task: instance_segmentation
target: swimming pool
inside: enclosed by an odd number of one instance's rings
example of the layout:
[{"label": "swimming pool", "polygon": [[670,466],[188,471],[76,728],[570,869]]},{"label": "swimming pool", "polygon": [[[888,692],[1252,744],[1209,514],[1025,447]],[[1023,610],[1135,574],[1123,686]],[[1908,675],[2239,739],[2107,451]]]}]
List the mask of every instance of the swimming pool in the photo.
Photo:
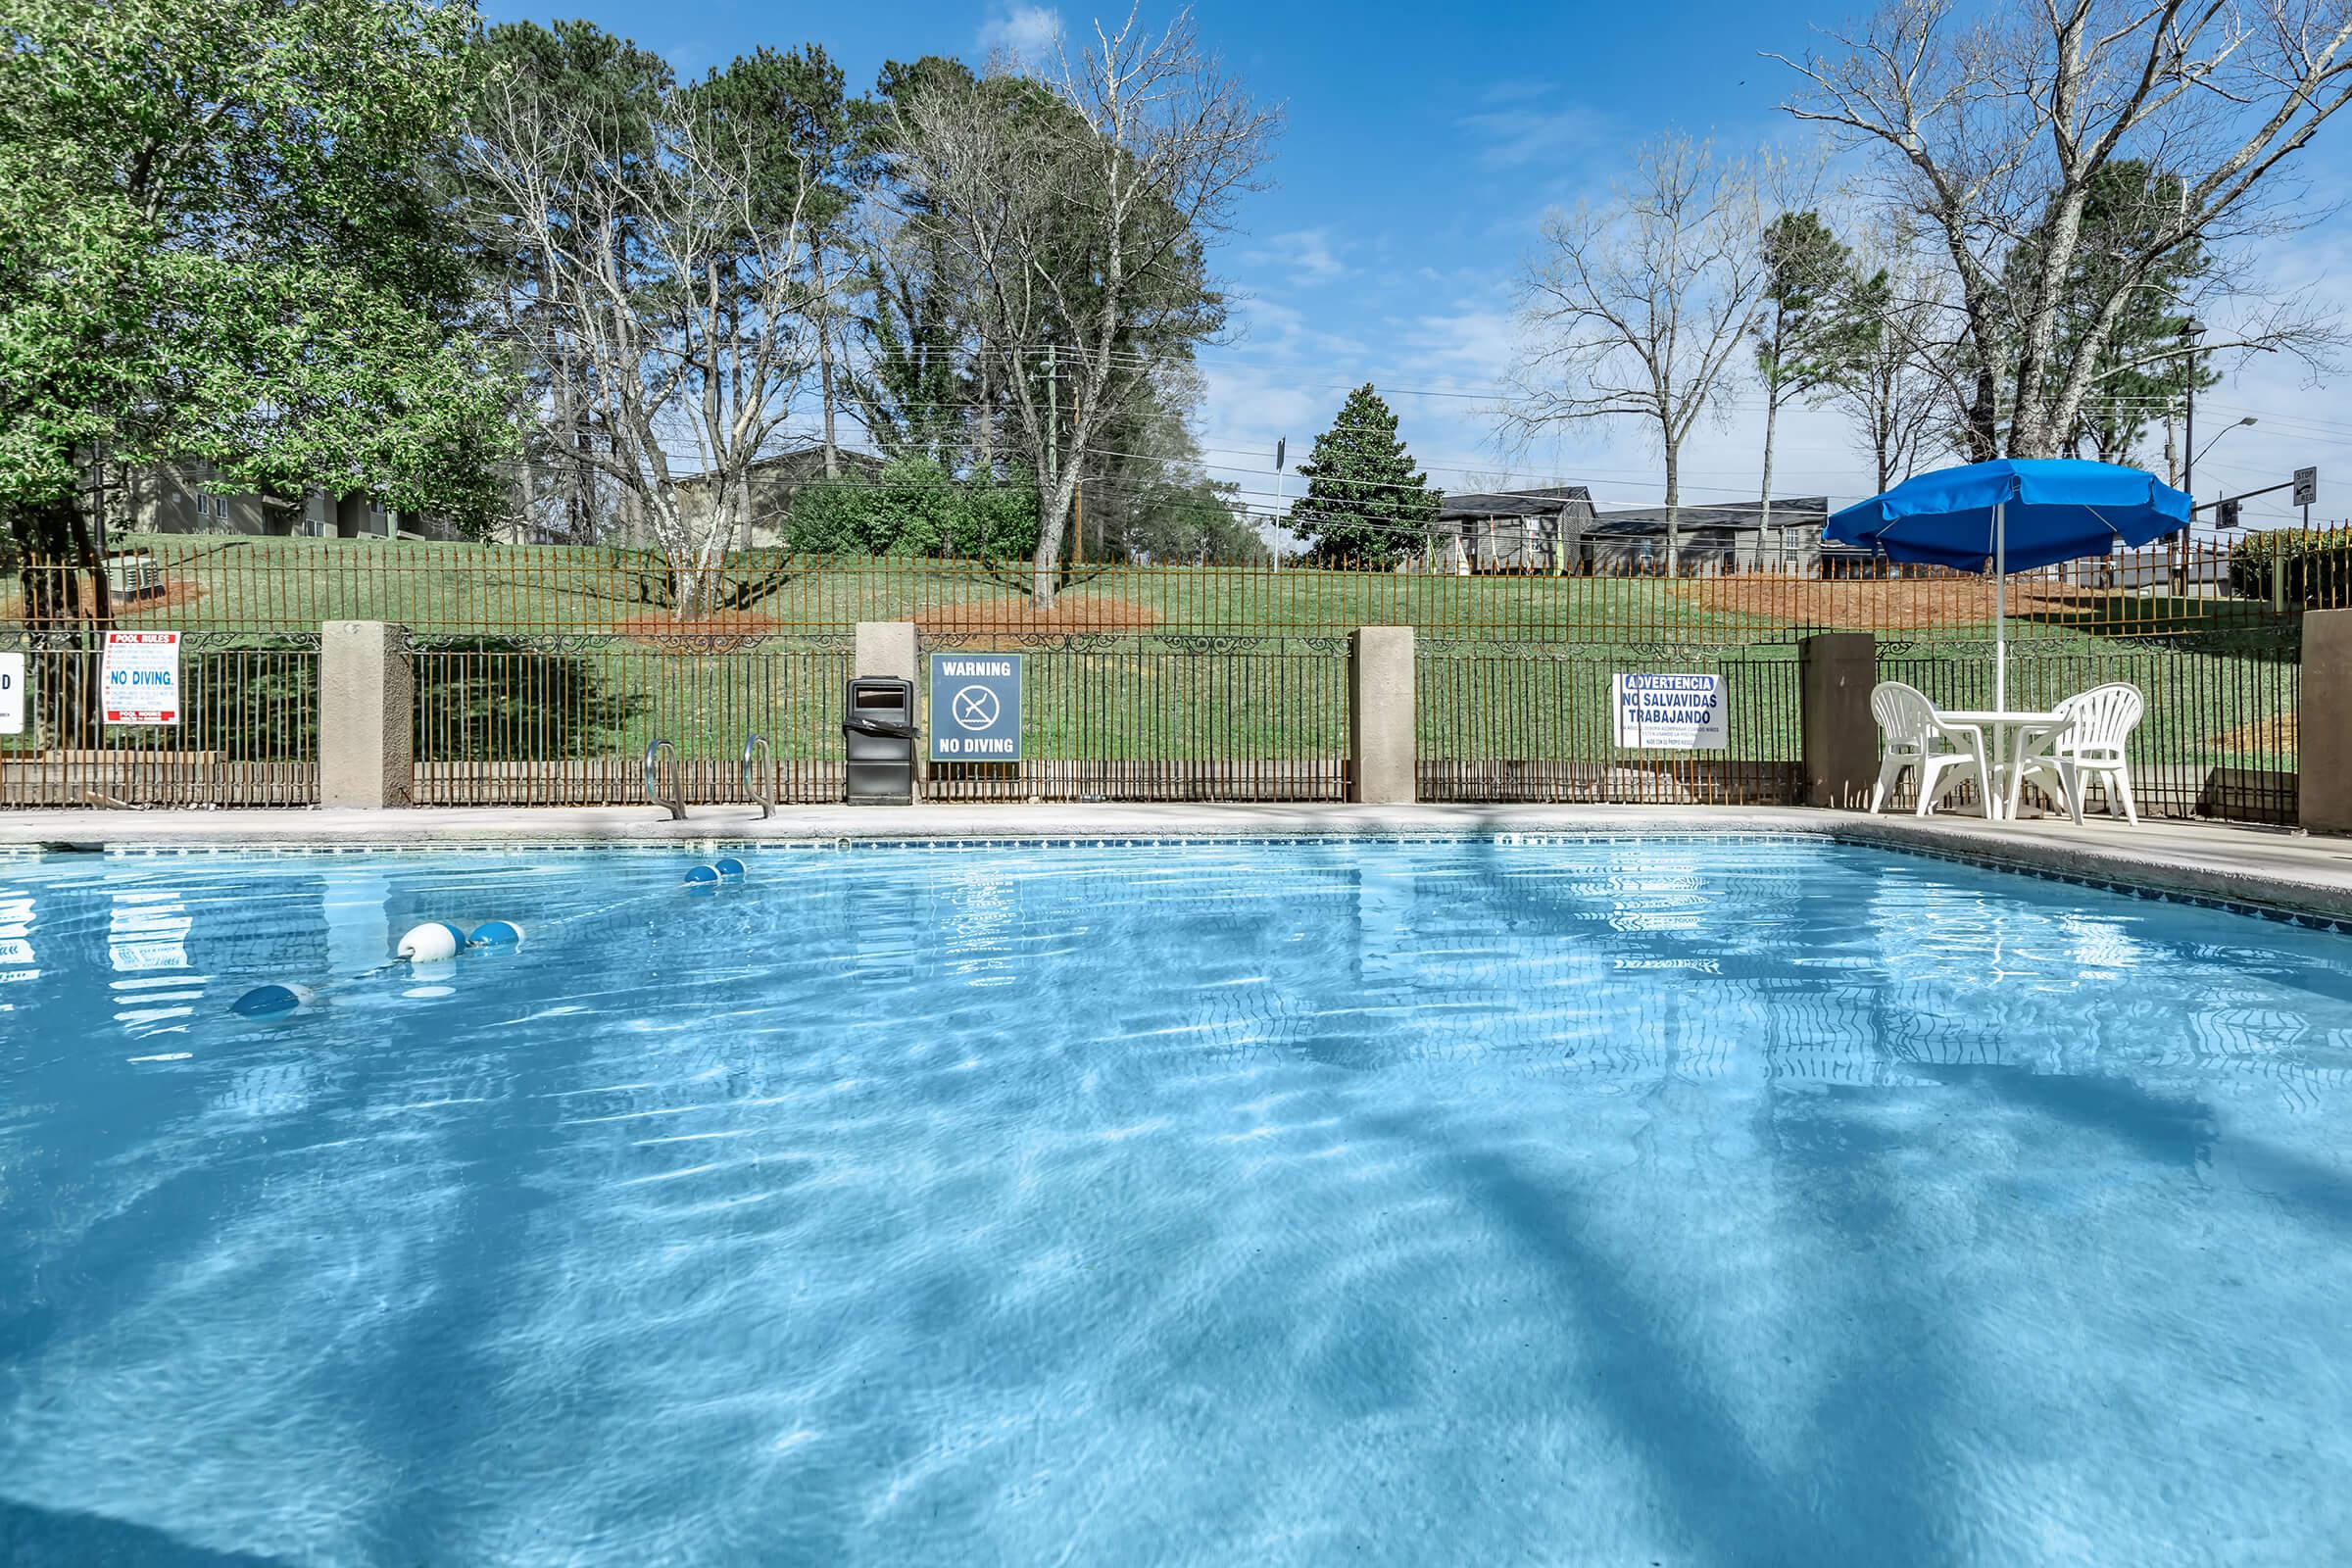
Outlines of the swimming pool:
[{"label": "swimming pool", "polygon": [[[16,1562],[2318,1562],[2352,1541],[2352,938],[1820,840],[1723,838],[750,851],[745,880],[689,888],[669,851],[0,858],[0,1559]],[[384,961],[410,924],[516,918],[526,944],[417,971]],[[282,1019],[238,1018],[229,1003],[265,980],[311,987],[312,1004]]]}]

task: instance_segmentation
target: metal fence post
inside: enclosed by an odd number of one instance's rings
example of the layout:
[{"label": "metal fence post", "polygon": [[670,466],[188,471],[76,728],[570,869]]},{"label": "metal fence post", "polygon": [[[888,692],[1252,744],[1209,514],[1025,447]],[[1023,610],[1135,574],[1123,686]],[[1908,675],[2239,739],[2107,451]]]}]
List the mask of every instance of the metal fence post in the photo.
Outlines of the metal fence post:
[{"label": "metal fence post", "polygon": [[1417,757],[1415,633],[1411,626],[1359,627],[1351,636],[1349,667],[1349,802],[1371,805],[1412,804],[1417,798]]},{"label": "metal fence post", "polygon": [[385,808],[410,806],[414,781],[414,674],[404,627],[380,621],[328,621],[321,628],[319,681],[319,804],[328,808]]},{"label": "metal fence post", "polygon": [[2352,609],[2306,612],[2303,617],[2298,721],[2298,817],[2301,827],[2314,832],[2352,833]]},{"label": "metal fence post", "polygon": [[1869,632],[1820,633],[1799,641],[1804,803],[1815,808],[1846,808],[1864,806],[1879,767],[1878,731],[1870,710],[1870,694],[1877,682],[1877,638]]}]

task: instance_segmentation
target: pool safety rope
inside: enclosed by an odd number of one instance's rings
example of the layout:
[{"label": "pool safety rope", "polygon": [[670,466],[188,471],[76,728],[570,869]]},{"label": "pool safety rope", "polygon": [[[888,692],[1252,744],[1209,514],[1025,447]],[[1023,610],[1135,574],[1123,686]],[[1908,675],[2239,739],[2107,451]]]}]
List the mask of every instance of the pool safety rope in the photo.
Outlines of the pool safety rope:
[{"label": "pool safety rope", "polygon": [[[476,925],[470,932],[448,921],[429,921],[409,929],[395,945],[395,959],[358,977],[370,979],[406,964],[416,966],[445,963],[471,950],[516,950],[524,943],[524,928],[517,922],[495,918]],[[316,1001],[317,993],[303,986],[274,982],[246,990],[229,1006],[230,1013],[253,1018],[280,1016],[296,1011]],[[692,865],[682,879],[687,886],[714,886],[723,881],[739,881],[748,877],[748,868],[742,859],[727,856],[711,863]],[[658,890],[626,898],[589,912],[603,915],[658,894]]]}]

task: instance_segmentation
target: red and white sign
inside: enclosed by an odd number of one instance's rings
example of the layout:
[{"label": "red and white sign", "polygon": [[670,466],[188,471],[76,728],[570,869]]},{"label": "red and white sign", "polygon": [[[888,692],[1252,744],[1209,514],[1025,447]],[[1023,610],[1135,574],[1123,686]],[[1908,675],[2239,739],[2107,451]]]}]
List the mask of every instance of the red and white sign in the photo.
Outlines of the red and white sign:
[{"label": "red and white sign", "polygon": [[106,725],[178,725],[181,720],[179,631],[116,631],[107,633],[102,669],[102,704]]}]

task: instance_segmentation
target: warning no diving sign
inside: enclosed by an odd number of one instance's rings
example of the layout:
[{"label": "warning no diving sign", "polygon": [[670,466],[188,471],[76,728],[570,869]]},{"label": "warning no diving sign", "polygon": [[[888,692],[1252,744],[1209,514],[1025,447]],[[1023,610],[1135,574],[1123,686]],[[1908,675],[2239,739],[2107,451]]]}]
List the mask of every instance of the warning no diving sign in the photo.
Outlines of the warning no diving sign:
[{"label": "warning no diving sign", "polygon": [[1022,656],[1010,654],[933,654],[930,659],[930,759],[934,761],[1017,761],[1021,760]]}]

